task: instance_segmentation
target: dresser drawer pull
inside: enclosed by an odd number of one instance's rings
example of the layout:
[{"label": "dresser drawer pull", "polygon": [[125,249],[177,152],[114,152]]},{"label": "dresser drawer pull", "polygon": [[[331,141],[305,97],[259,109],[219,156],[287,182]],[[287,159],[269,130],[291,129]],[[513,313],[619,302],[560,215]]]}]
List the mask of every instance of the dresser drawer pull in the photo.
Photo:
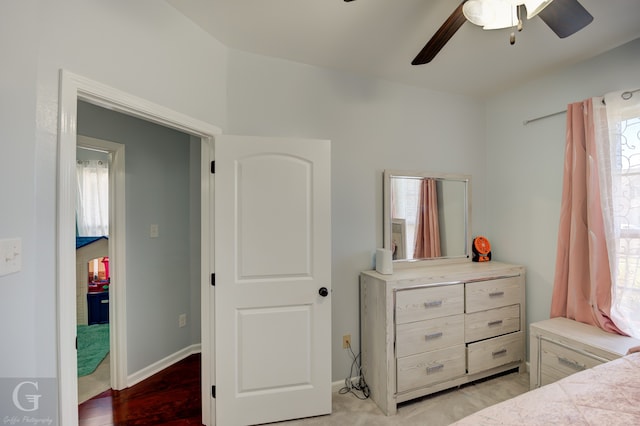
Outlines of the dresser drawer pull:
[{"label": "dresser drawer pull", "polygon": [[587,369],[586,365],[581,364],[575,361],[571,360],[567,358],[558,356],[558,359],[559,363],[569,367],[575,370],[580,371]]},{"label": "dresser drawer pull", "polygon": [[426,373],[429,374],[437,372],[443,369],[444,368],[444,364],[439,364],[437,365],[431,366],[426,368]]},{"label": "dresser drawer pull", "polygon": [[494,320],[496,321],[491,321],[486,324],[490,327],[493,326],[502,325],[503,321],[504,320]]},{"label": "dresser drawer pull", "polygon": [[443,336],[443,332],[438,332],[434,333],[425,335],[425,340],[429,340],[438,338]]},{"label": "dresser drawer pull", "polygon": [[492,357],[496,357],[503,356],[507,354],[507,349],[503,349],[493,352],[492,353]]},{"label": "dresser drawer pull", "polygon": [[425,302],[424,304],[425,308],[438,307],[442,306],[443,302],[442,300],[437,300],[439,301],[435,301]]},{"label": "dresser drawer pull", "polygon": [[497,297],[504,296],[505,292],[503,291],[496,291],[498,292],[493,292],[489,293],[489,297]]}]

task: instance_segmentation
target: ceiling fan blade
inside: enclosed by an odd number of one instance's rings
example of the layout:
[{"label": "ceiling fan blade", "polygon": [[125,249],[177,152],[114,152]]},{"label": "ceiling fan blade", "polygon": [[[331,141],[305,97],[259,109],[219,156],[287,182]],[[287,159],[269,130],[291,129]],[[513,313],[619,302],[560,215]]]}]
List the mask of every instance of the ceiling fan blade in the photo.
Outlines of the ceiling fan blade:
[{"label": "ceiling fan blade", "polygon": [[575,33],[583,28],[593,21],[593,16],[576,0],[554,0],[537,15],[551,28],[551,30],[561,38],[565,38]]},{"label": "ceiling fan blade", "polygon": [[412,65],[420,65],[428,63],[433,59],[458,30],[466,21],[466,18],[463,13],[462,8],[466,0],[464,0],[453,12],[436,32],[412,62]]}]

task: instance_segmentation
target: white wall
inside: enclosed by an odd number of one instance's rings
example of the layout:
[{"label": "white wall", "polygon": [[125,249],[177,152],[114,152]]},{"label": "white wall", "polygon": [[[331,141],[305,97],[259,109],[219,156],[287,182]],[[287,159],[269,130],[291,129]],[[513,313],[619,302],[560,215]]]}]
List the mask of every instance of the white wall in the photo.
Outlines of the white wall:
[{"label": "white wall", "polygon": [[485,206],[485,169],[484,112],[482,103],[469,98],[370,79],[232,50],[229,56],[228,91],[229,126],[225,131],[233,134],[306,137],[332,140],[332,286],[333,381],[343,379],[349,374],[351,359],[342,346],[342,335],[351,333],[356,354],[359,347],[359,272],[372,268],[375,249],[383,245],[382,224],[382,174],[384,169],[403,169],[472,174],[473,180],[473,229],[479,232],[486,228]]},{"label": "white wall", "polygon": [[341,347],[341,336],[349,332],[358,343],[358,272],[371,267],[374,249],[382,245],[382,171],[386,168],[468,173],[473,176],[473,233],[484,233],[491,239],[495,258],[524,264],[528,269],[528,321],[547,317],[554,265],[563,155],[564,119],[556,117],[522,127],[522,120],[563,109],[567,103],[616,89],[640,87],[640,42],[635,42],[566,71],[549,76],[488,100],[485,117],[484,103],[466,98],[228,50],[163,2],[115,0],[10,0],[0,3],[0,49],[4,58],[0,73],[0,169],[2,209],[0,213],[0,238],[21,237],[23,246],[22,272],[0,278],[0,341],[0,377],[56,377],[55,255],[58,74],[60,67],[223,128],[228,133],[326,138],[332,140],[333,284],[333,378],[337,380],[348,375],[350,359]]},{"label": "white wall", "polygon": [[[0,196],[2,207],[0,214],[0,238],[22,237],[22,272],[0,277],[0,338],[3,342],[3,349],[0,353],[0,377],[43,376],[55,377],[55,301],[54,288],[55,270],[53,246],[53,230],[49,224],[53,222],[54,196],[46,196],[50,205],[48,217],[49,221],[38,222],[39,211],[36,196],[37,180],[36,171],[39,154],[36,143],[37,58],[38,41],[37,21],[28,18],[36,13],[35,2],[15,2],[8,11],[5,3],[1,6],[2,24],[0,28],[0,50],[4,58],[0,73],[0,146],[2,150],[0,157],[0,180],[6,184],[0,185]],[[49,180],[55,180],[55,156],[47,166]],[[50,260],[41,265],[39,261],[47,257],[42,252],[48,253]],[[42,250],[37,249],[41,243],[46,247]],[[55,192],[55,187],[48,186],[50,191]],[[52,144],[55,155],[55,139]]]},{"label": "white wall", "polygon": [[0,377],[56,377],[56,234],[56,187],[59,69],[64,69],[221,127],[226,127],[226,73],[227,49],[165,3],[152,0],[127,1],[123,0],[58,0],[45,2],[36,0],[11,0],[0,3],[0,50],[3,56],[3,65],[0,69],[0,180],[5,183],[1,187],[0,238],[20,237],[23,245],[22,272],[0,278],[0,338]]},{"label": "white wall", "polygon": [[487,103],[487,145],[488,197],[487,208],[490,226],[488,236],[492,244],[493,254],[503,260],[521,263],[527,267],[527,319],[529,323],[548,318],[553,284],[562,186],[566,121],[566,113],[523,125],[523,121],[566,109],[567,104],[616,90],[640,88],[640,38],[621,47],[582,63],[533,81],[523,86],[489,99]]}]

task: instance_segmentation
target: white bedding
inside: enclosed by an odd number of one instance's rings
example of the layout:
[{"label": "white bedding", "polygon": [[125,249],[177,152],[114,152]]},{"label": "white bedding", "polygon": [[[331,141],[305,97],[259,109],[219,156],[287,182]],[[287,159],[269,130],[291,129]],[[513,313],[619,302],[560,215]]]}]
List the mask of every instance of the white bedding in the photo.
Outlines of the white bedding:
[{"label": "white bedding", "polygon": [[572,375],[561,380],[531,391],[477,412],[452,424],[458,426],[503,425],[560,425],[583,426],[640,425],[640,353],[635,353]]}]

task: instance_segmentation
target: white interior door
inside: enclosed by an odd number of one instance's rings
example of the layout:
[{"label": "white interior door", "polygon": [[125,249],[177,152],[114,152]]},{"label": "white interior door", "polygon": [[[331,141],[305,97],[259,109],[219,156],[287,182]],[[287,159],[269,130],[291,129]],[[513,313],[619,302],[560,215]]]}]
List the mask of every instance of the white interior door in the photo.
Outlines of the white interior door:
[{"label": "white interior door", "polygon": [[256,424],[331,413],[331,302],[330,141],[226,136],[215,136],[215,384],[216,388],[215,415],[217,425]]}]

